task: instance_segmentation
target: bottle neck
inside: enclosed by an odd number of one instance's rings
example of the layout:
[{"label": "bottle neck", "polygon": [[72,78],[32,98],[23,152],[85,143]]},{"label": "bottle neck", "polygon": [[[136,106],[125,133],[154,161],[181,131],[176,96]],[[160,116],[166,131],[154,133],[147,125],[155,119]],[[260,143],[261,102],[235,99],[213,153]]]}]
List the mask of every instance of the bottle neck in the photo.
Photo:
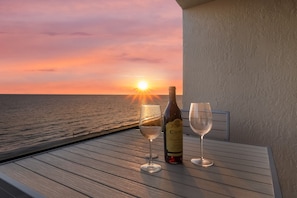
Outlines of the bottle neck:
[{"label": "bottle neck", "polygon": [[175,87],[170,87],[169,90],[169,102],[177,103],[176,102],[176,94]]}]

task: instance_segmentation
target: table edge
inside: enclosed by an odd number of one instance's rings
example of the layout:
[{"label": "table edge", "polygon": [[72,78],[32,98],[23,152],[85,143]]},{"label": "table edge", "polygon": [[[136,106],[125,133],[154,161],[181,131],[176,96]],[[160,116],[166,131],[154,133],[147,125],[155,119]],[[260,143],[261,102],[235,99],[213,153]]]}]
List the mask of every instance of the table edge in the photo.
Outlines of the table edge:
[{"label": "table edge", "polygon": [[280,186],[278,179],[278,176],[277,171],[273,157],[273,155],[271,147],[267,147],[268,154],[270,167],[272,176],[273,184],[274,194],[276,198],[282,198],[282,194]]}]

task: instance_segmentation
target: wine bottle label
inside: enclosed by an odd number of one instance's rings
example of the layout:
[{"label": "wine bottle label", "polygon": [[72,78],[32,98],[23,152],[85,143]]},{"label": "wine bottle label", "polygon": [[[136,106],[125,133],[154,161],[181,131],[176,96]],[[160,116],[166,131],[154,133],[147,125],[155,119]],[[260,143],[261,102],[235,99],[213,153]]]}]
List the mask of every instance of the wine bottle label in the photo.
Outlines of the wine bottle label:
[{"label": "wine bottle label", "polygon": [[180,119],[175,119],[175,120],[166,124],[166,148],[169,153],[167,154],[170,156],[180,156],[182,152],[183,146],[183,139],[182,141],[183,135],[183,129],[182,120]]}]

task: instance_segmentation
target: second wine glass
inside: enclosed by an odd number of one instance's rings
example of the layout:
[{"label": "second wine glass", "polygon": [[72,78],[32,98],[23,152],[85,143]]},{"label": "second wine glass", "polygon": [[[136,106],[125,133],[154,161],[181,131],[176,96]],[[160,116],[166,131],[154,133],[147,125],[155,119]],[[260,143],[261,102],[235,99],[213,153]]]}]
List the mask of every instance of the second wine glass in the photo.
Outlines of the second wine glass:
[{"label": "second wine glass", "polygon": [[212,126],[212,114],[211,107],[209,103],[191,103],[189,114],[190,127],[196,134],[200,135],[200,147],[201,157],[192,159],[191,160],[192,163],[203,167],[208,167],[213,165],[213,162],[209,160],[204,158],[203,147],[203,141],[204,135],[208,133],[211,130]]},{"label": "second wine glass", "polygon": [[161,170],[161,166],[153,163],[152,150],[152,146],[151,146],[153,139],[157,138],[160,134],[162,129],[162,116],[161,109],[160,105],[142,105],[141,108],[139,126],[141,134],[146,138],[149,139],[149,145],[150,151],[149,162],[145,164],[141,165],[141,170],[151,173],[153,173],[157,172]]}]

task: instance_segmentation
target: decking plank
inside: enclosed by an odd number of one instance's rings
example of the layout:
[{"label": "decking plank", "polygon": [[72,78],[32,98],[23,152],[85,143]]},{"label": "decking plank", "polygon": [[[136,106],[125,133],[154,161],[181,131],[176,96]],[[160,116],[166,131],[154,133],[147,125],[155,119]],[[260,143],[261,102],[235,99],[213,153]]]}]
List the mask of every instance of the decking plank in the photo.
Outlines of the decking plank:
[{"label": "decking plank", "polygon": [[47,197],[46,195],[49,195],[54,198],[60,198],[62,194],[66,196],[64,197],[72,197],[83,198],[87,197],[87,196],[76,191],[72,189],[58,183],[54,181],[44,177],[29,170],[28,169],[18,165],[15,163],[9,163],[4,165],[0,166],[0,172],[1,172],[27,186],[29,186],[34,190]]},{"label": "decking plank", "polygon": [[48,164],[40,161],[33,158],[28,158],[15,162],[15,163],[21,166],[25,167],[33,172],[42,176],[45,178],[50,179],[57,182],[64,186],[74,189],[79,192],[88,196],[94,197],[98,196],[105,197],[117,196],[126,197],[134,197],[130,195],[104,185],[98,182],[96,182],[69,172]]}]

